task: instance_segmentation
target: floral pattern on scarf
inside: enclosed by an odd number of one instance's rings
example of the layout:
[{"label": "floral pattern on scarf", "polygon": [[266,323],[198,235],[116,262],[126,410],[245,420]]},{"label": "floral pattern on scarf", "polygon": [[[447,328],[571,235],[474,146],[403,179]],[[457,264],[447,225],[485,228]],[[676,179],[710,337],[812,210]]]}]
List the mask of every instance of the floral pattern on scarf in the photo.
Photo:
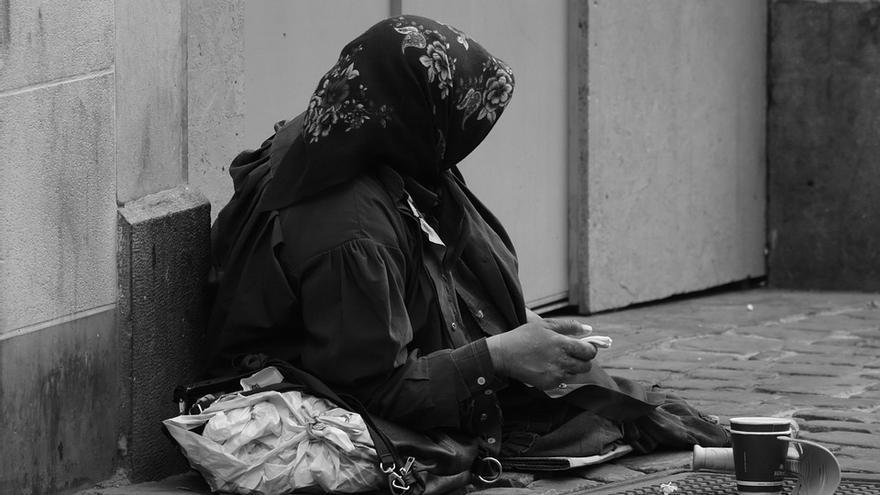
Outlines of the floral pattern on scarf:
[{"label": "floral pattern on scarf", "polygon": [[[505,107],[512,96],[513,88],[513,80],[511,68],[493,56],[483,66],[483,71],[476,80],[468,82],[463,79],[458,84],[467,88],[456,104],[457,108],[464,111],[461,126],[464,127],[468,118],[479,109],[477,119],[486,119],[494,123],[501,109]],[[394,29],[405,37],[401,44],[404,51],[409,47],[423,49],[426,53],[419,58],[420,62],[427,68],[428,80],[432,82],[437,81],[437,85],[441,91],[441,99],[446,99],[453,84],[453,77],[456,59],[447,53],[450,47],[446,36],[438,30],[428,29],[415,21],[409,21],[408,26],[406,17],[399,17]],[[458,43],[467,51],[469,47],[468,39],[465,33],[447,24],[442,25],[454,34]],[[430,37],[437,38],[428,44]]]},{"label": "floral pattern on scarf", "polygon": [[359,128],[369,119],[376,118],[383,128],[386,124],[391,112],[387,105],[377,105],[367,97],[368,88],[365,84],[355,81],[360,75],[353,62],[354,57],[363,47],[356,47],[350,53],[344,54],[322,79],[318,88],[310,99],[303,126],[303,134],[308,137],[308,142],[314,142],[323,137],[327,136],[334,127],[341,123],[345,125],[344,133]]},{"label": "floral pattern on scarf", "polygon": [[303,115],[302,129],[273,171],[273,178],[261,203],[261,208],[275,209],[319,195],[328,189],[383,166],[430,188],[446,182],[448,172],[476,148],[490,132],[511,100],[514,84],[513,70],[473,39],[445,24],[421,16],[403,15],[382,20],[344,46],[335,64],[319,81]]},{"label": "floral pattern on scarf", "polygon": [[[416,18],[407,16],[400,16],[392,20],[392,27],[401,37],[400,44],[402,54],[410,48],[422,51],[418,59],[426,73],[428,82],[434,84],[439,91],[440,100],[446,100],[457,86],[461,89],[455,103],[456,109],[462,111],[460,125],[463,130],[471,117],[493,123],[511,98],[513,90],[513,78],[511,68],[498,59],[490,56],[482,65],[482,70],[479,74],[468,77],[459,75],[456,81],[456,58],[451,53],[450,37],[467,52],[470,48],[468,37],[461,31],[446,24],[440,24],[434,29],[427,27]],[[389,104],[378,105],[371,99],[368,86],[359,80],[360,72],[356,66],[356,59],[363,47],[358,45],[343,53],[336,63],[320,82],[317,89],[310,99],[304,122],[303,134],[311,144],[328,135],[338,126],[346,133],[362,127],[367,120],[376,119],[383,128],[392,117],[393,109]],[[441,155],[445,153],[445,137],[441,134],[438,139],[437,148]],[[440,26],[447,32],[441,31]]]},{"label": "floral pattern on scarf", "polygon": [[460,98],[456,104],[456,108],[463,111],[461,126],[463,130],[468,120],[476,111],[478,120],[485,119],[494,124],[500,113],[508,103],[513,93],[513,79],[511,69],[507,66],[494,58],[485,63],[485,69]]}]

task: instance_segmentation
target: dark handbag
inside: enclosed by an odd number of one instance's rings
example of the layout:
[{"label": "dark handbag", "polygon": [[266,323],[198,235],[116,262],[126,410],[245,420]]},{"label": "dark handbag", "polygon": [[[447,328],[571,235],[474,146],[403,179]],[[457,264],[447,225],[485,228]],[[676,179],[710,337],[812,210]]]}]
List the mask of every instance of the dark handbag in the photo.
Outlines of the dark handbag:
[{"label": "dark handbag", "polygon": [[[493,457],[481,457],[476,439],[467,436],[444,432],[420,433],[370,414],[356,398],[345,394],[338,394],[316,377],[283,361],[270,359],[265,364],[276,368],[284,376],[285,382],[260,389],[281,391],[298,390],[331,401],[338,406],[360,414],[367,426],[379,459],[379,467],[386,477],[388,490],[394,495],[428,495],[453,492],[477,480],[483,483],[492,483],[501,476],[501,463]],[[178,386],[174,391],[174,400],[179,404],[181,413],[198,414],[220,395],[241,390],[239,380],[254,374],[249,373]]]}]

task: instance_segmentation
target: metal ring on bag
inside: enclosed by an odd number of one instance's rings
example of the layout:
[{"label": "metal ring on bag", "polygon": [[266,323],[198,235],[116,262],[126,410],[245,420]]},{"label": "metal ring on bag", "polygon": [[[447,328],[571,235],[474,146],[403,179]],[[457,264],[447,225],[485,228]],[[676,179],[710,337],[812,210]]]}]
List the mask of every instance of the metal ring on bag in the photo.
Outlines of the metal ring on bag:
[{"label": "metal ring on bag", "polygon": [[389,483],[391,491],[395,495],[401,495],[405,494],[409,490],[410,486],[403,478],[403,477],[396,473],[391,473],[389,476],[390,483]]},{"label": "metal ring on bag", "polygon": [[385,474],[389,474],[393,473],[396,469],[396,466],[393,462],[390,467],[385,467],[384,463],[380,462],[379,466],[381,471]]},{"label": "metal ring on bag", "polygon": [[[490,484],[499,480],[503,472],[503,468],[501,462],[497,459],[493,457],[485,457],[480,460],[482,464],[477,476],[477,478],[484,483]],[[488,470],[488,474],[484,472]]]}]

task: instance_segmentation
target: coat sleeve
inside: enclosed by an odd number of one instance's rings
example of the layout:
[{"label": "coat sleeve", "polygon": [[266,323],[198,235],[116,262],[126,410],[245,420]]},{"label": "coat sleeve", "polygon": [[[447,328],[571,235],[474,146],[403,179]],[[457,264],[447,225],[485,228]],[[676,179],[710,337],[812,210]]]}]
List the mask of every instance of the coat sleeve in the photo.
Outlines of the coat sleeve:
[{"label": "coat sleeve", "polygon": [[467,429],[467,412],[473,396],[484,393],[496,380],[485,339],[480,339],[456,349],[445,349],[422,355],[408,347],[413,338],[413,329],[405,304],[405,257],[399,249],[365,239],[351,240],[315,258],[300,275],[302,313],[306,334],[301,356],[303,367],[330,383],[355,395],[373,412],[387,419],[421,430],[443,427]]}]

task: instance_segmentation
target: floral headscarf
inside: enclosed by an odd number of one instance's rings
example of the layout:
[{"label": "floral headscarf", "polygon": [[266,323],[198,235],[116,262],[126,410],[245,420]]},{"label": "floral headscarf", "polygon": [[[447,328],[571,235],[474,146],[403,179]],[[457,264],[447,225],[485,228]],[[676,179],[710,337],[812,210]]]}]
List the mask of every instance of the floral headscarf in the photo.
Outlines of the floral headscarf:
[{"label": "floral headscarf", "polygon": [[493,127],[512,96],[514,80],[511,68],[456,28],[426,18],[408,15],[395,17],[380,22],[344,47],[335,65],[322,77],[305,110],[301,135],[291,145],[268,187],[262,209],[277,209],[313,196],[337,184],[345,182],[374,167],[386,165],[428,187],[439,182],[443,172],[453,167],[478,146]]}]

